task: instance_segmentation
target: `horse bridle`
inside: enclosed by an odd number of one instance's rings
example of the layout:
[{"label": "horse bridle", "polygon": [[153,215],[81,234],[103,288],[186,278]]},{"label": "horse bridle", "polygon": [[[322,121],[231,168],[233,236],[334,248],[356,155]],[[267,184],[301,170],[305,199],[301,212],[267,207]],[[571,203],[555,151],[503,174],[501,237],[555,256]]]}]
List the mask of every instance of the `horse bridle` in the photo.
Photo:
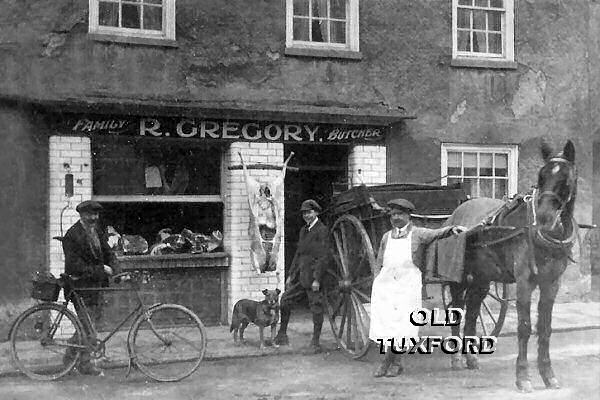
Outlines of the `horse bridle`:
[{"label": "horse bridle", "polygon": [[[564,200],[553,191],[544,191],[539,193],[537,188],[534,188],[532,195],[525,198],[530,204],[532,217],[531,226],[532,228],[537,226],[537,205],[541,198],[545,197],[550,197],[558,201],[560,207],[556,210],[554,219],[550,229],[553,229],[556,225],[567,205],[573,198],[573,189],[570,189],[568,197]],[[576,236],[576,224],[574,220],[572,222],[573,226],[570,236],[563,240],[557,239],[545,234],[539,229],[535,229],[537,237],[541,242],[541,243],[550,247],[554,247],[567,248],[572,244]],[[549,162],[559,162],[571,164],[571,162],[561,157],[554,157],[549,160]]]}]

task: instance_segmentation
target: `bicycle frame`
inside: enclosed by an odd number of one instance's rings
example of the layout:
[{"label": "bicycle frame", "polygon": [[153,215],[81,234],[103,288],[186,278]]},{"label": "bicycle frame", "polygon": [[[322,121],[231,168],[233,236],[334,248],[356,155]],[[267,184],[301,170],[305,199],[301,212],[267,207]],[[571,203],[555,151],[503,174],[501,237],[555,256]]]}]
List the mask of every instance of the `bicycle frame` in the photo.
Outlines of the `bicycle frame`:
[{"label": "bicycle frame", "polygon": [[[95,343],[91,342],[89,337],[84,337],[85,346],[70,344],[68,346],[79,349],[88,349],[95,352],[101,350],[104,352],[105,345],[119,330],[123,326],[131,319],[133,322],[138,316],[147,312],[153,306],[146,306],[139,292],[139,288],[137,284],[131,283],[129,288],[113,288],[109,287],[91,288],[71,288],[67,289],[63,287],[65,294],[64,306],[68,307],[69,302],[72,302],[76,308],[75,314],[84,330],[85,335],[85,328],[89,327],[94,338],[98,338],[98,332],[95,325],[90,316],[88,309],[80,294],[82,292],[104,292],[133,291],[135,292],[138,304],[134,309],[111,330],[107,336],[100,340],[96,339]],[[51,338],[60,324],[60,319],[52,324]],[[83,311],[83,315],[79,315],[77,309]],[[153,330],[155,328],[151,325]]]}]

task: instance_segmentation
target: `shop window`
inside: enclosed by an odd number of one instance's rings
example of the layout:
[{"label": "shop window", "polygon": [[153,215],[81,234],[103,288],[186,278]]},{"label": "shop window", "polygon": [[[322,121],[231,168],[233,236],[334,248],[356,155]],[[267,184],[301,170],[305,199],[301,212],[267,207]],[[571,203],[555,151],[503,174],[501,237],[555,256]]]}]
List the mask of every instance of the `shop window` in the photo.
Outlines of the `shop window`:
[{"label": "shop window", "polygon": [[[218,251],[213,245],[217,242],[223,228],[223,207],[220,193],[222,149],[220,145],[202,144],[195,145],[174,140],[106,138],[100,137],[92,139],[93,169],[93,198],[104,205],[103,225],[110,226],[121,236],[128,235],[131,241],[143,238],[148,247],[133,245],[132,250],[124,249],[124,253],[150,254],[154,244],[158,244],[160,231],[175,235],[181,235],[185,231],[187,236],[207,241],[210,251]],[[207,249],[198,248],[197,243],[193,242],[186,248],[168,248],[169,252],[201,252]]]},{"label": "shop window", "polygon": [[442,184],[463,183],[468,195],[472,198],[479,197],[488,197],[500,199],[506,196],[513,196],[517,190],[517,170],[518,150],[517,146],[481,146],[450,144],[443,144],[441,157],[442,177]]},{"label": "shop window", "polygon": [[452,34],[453,50],[452,55],[453,61],[458,60],[469,61],[514,62],[514,0],[452,0]]},{"label": "shop window", "polygon": [[89,33],[111,35],[119,37],[126,37],[165,40],[175,41],[175,0],[89,0]]},{"label": "shop window", "polygon": [[[359,7],[358,0],[286,0],[286,49],[305,49],[314,50],[313,55],[318,55],[318,51],[332,50],[334,51],[359,52],[359,36],[358,19]],[[286,54],[294,54],[291,52],[286,50]]]}]

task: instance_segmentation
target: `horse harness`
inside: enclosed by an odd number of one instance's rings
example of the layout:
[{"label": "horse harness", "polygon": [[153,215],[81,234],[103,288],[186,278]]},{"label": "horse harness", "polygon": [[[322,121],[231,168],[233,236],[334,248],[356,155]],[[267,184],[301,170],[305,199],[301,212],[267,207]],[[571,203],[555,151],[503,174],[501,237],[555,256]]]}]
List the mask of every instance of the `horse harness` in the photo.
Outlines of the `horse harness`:
[{"label": "horse harness", "polygon": [[[537,245],[543,247],[563,251],[568,258],[574,262],[570,255],[570,251],[573,245],[576,235],[576,223],[573,218],[571,233],[566,239],[562,240],[551,237],[545,234],[540,230],[535,228],[537,225],[537,216],[536,203],[543,196],[553,196],[558,197],[554,192],[542,192],[540,195],[535,188],[531,194],[522,195],[518,195],[494,211],[493,213],[466,233],[479,229],[489,228],[495,232],[503,230],[508,232],[499,238],[491,240],[483,240],[470,244],[474,247],[489,247],[506,242],[527,233],[529,266],[533,275],[537,275],[539,271],[535,259],[534,247]],[[527,207],[527,225],[522,227],[506,226],[502,226],[496,225],[498,219],[519,207],[524,202]],[[566,205],[570,200],[573,194],[569,194],[569,198],[564,202],[559,199],[561,206],[557,212],[556,220],[562,213]]]}]

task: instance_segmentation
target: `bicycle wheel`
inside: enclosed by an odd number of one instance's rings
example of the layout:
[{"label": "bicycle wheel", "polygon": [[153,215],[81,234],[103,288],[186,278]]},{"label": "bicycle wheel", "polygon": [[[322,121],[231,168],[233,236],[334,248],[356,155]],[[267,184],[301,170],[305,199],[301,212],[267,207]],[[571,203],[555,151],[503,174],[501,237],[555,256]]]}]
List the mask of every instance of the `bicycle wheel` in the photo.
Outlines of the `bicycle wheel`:
[{"label": "bicycle wheel", "polygon": [[167,382],[178,381],[192,374],[198,367],[204,356],[206,345],[206,331],[199,317],[190,310],[183,306],[174,304],[162,304],[152,307],[147,313],[143,313],[133,322],[128,339],[128,343],[130,354],[138,368],[147,376],[158,381]]},{"label": "bicycle wheel", "polygon": [[11,328],[9,335],[11,354],[12,360],[19,370],[32,379],[41,380],[54,380],[66,375],[76,364],[80,356],[80,347],[83,342],[83,332],[77,317],[65,307],[54,303],[44,303],[32,307],[21,314]]}]

